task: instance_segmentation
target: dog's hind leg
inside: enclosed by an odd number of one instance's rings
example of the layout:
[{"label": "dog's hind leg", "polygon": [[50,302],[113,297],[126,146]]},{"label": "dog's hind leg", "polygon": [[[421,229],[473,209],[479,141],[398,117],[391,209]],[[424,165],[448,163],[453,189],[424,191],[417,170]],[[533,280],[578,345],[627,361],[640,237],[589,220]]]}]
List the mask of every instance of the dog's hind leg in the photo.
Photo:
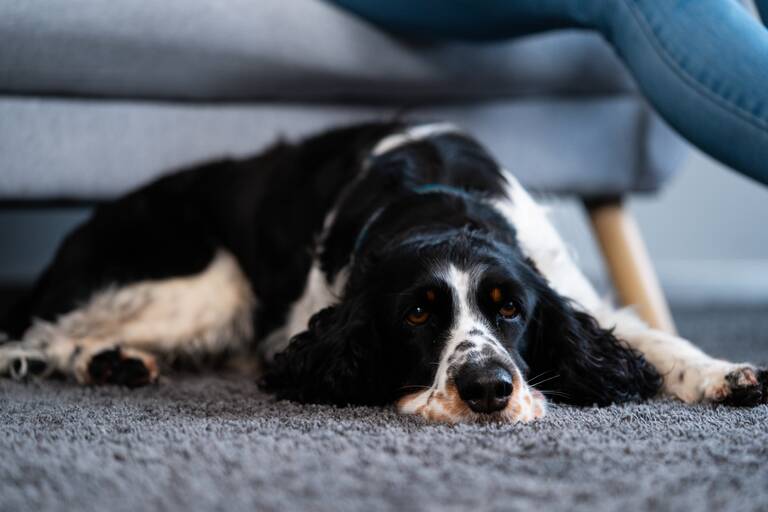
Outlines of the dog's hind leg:
[{"label": "dog's hind leg", "polygon": [[51,321],[36,321],[19,342],[11,342],[0,345],[0,371],[19,378],[33,373],[44,375],[56,372],[72,376],[80,383],[110,383],[137,385],[153,381],[157,376],[156,356],[165,359],[206,357],[242,347],[252,337],[252,315],[255,301],[247,280],[234,257],[221,249],[203,272],[188,276],[141,282],[97,292],[86,304]]},{"label": "dog's hind leg", "polygon": [[135,387],[147,384],[156,380],[158,376],[158,367],[156,359],[152,354],[144,351],[120,346],[113,343],[100,340],[83,338],[68,340],[57,340],[44,349],[33,348],[33,344],[25,342],[7,344],[0,346],[0,370],[16,379],[20,379],[32,376],[42,377],[53,373],[72,374],[78,382],[85,384],[116,384]]}]

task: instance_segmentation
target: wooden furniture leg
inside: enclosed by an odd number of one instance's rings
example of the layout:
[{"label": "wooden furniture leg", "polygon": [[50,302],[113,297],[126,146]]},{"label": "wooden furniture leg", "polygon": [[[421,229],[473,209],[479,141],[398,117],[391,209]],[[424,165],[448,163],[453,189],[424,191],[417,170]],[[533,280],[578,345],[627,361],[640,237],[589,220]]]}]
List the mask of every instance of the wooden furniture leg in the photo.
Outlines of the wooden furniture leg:
[{"label": "wooden furniture leg", "polygon": [[608,200],[585,202],[594,232],[600,246],[619,297],[623,304],[636,307],[639,316],[652,327],[674,334],[676,330],[670,311],[638,227],[630,213],[624,206],[620,198]]}]

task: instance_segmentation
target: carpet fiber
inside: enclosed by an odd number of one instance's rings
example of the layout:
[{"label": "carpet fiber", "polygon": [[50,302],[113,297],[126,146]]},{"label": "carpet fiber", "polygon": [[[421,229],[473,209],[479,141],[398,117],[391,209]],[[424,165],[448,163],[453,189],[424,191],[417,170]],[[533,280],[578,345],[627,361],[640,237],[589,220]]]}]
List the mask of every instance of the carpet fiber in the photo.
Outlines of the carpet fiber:
[{"label": "carpet fiber", "polygon": [[[248,510],[526,510],[768,510],[768,405],[750,409],[705,406],[687,407],[668,400],[599,409],[556,407],[542,420],[528,425],[427,425],[418,420],[397,415],[390,409],[305,406],[275,402],[260,393],[253,383],[229,377],[171,375],[156,386],[132,391],[116,388],[81,388],[63,382],[19,383],[0,381],[0,510],[108,510],[112,512],[146,510]],[[713,353],[735,359],[768,360],[768,309],[734,310],[678,311],[679,329]]]}]

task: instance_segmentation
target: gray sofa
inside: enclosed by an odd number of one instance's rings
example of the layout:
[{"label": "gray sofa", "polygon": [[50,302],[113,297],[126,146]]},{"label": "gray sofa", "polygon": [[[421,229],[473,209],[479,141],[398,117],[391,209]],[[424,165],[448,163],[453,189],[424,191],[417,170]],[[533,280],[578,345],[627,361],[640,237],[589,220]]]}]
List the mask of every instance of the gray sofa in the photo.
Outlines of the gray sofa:
[{"label": "gray sofa", "polygon": [[339,124],[406,113],[413,118],[451,120],[474,132],[522,182],[537,191],[576,195],[586,199],[619,198],[635,192],[654,192],[675,172],[686,146],[648,109],[610,48],[597,35],[582,31],[557,31],[493,45],[447,44],[397,38],[322,0],[77,0],[9,0],[0,7],[0,195],[0,203],[8,205],[98,201],[117,195],[173,168],[220,156],[249,154],[281,137],[294,137]]}]

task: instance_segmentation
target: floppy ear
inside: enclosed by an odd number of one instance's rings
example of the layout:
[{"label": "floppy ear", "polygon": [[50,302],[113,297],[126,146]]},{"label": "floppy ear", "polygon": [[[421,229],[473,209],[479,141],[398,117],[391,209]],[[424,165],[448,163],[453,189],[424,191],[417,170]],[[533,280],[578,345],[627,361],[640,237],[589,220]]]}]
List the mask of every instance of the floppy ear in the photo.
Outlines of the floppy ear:
[{"label": "floppy ear", "polygon": [[553,390],[556,400],[578,405],[603,405],[645,399],[656,395],[661,385],[661,377],[642,355],[614,336],[612,331],[601,328],[594,317],[575,308],[569,300],[562,297],[546,285],[546,290],[542,295],[536,311],[528,329],[527,361],[533,376],[554,377],[543,386],[545,390]]},{"label": "floppy ear", "polygon": [[315,314],[311,319],[307,330],[294,337],[285,351],[276,355],[273,363],[260,383],[266,391],[276,394],[278,398],[307,403],[326,403],[339,405],[356,404],[379,405],[393,400],[382,360],[382,347],[372,322],[365,312],[366,307],[355,307],[347,303],[327,308]]}]

